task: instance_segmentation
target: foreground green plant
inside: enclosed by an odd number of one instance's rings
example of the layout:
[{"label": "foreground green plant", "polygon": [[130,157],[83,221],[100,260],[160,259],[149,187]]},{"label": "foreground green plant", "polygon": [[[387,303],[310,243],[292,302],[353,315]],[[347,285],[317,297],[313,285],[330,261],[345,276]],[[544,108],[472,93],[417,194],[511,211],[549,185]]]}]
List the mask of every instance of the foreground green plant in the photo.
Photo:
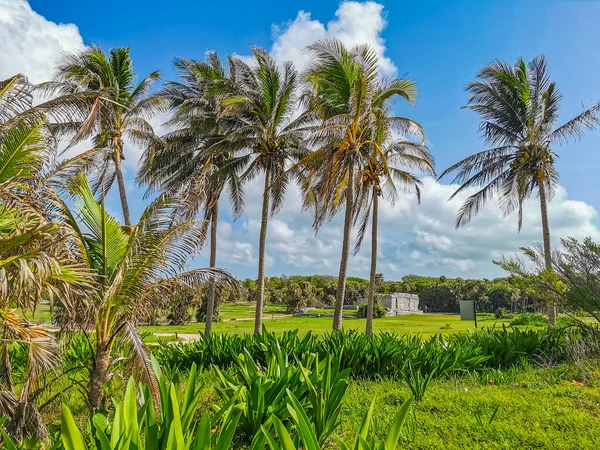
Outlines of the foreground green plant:
[{"label": "foreground green plant", "polygon": [[[155,404],[148,386],[141,384],[137,386],[133,379],[129,378],[123,399],[115,404],[114,414],[110,416],[98,413],[92,416],[84,433],[79,429],[69,408],[62,403],[61,429],[60,436],[53,436],[52,449],[79,450],[92,447],[98,450],[136,450],[142,448],[146,450],[178,450],[182,449],[225,450],[230,448],[237,426],[241,412],[228,407],[211,418],[206,412],[197,423],[196,416],[201,398],[200,390],[196,389],[197,375],[195,366],[190,370],[185,391],[179,383],[168,383],[155,362],[154,367],[157,371],[157,378],[160,390],[159,403]],[[36,440],[23,441],[19,444],[14,443],[2,429],[5,447],[15,450],[20,445],[24,448],[40,448],[43,442]],[[218,425],[218,432],[213,433],[212,428]]]},{"label": "foreground green plant", "polygon": [[316,354],[306,354],[303,362],[290,361],[288,355],[277,345],[270,349],[266,366],[262,367],[255,362],[247,350],[237,358],[233,370],[228,373],[215,368],[219,381],[216,390],[224,404],[228,406],[234,404],[243,412],[239,426],[243,439],[250,441],[271,417],[275,417],[287,424],[290,418],[289,405],[290,395],[299,400],[310,412],[311,421],[320,444],[326,442],[340,423],[339,415],[343,398],[348,385],[349,369],[341,370],[338,361],[329,356],[320,361]]},{"label": "foreground green plant", "polygon": [[[78,238],[77,245],[83,256],[87,265],[97,273],[96,288],[92,294],[73,303],[64,305],[64,324],[78,327],[93,345],[93,350],[88,389],[88,405],[97,412],[102,406],[105,385],[113,378],[112,366],[114,362],[112,351],[116,343],[120,342],[130,348],[132,362],[156,396],[157,387],[147,350],[136,327],[137,321],[165,303],[174,290],[192,289],[213,278],[231,279],[229,275],[218,269],[197,269],[184,272],[189,256],[201,248],[205,236],[200,224],[194,221],[177,222],[172,219],[171,213],[176,204],[174,200],[162,195],[145,209],[136,227],[124,227],[113,217],[107,213],[104,202],[97,201],[85,176],[80,174],[71,183],[69,188],[76,207],[74,212],[64,203],[64,215]],[[93,336],[84,330],[95,329]]]},{"label": "foreground green plant", "polygon": [[[250,448],[252,450],[263,450],[266,443],[271,450],[295,450],[299,449],[310,450],[320,450],[329,448],[325,442],[321,442],[314,427],[309,418],[310,414],[293,394],[287,391],[289,402],[287,406],[291,417],[293,426],[292,430],[275,416],[271,417],[266,424],[261,427],[261,433],[257,434]],[[405,402],[396,415],[383,441],[368,436],[375,403],[375,398],[363,419],[352,448],[340,439],[336,438],[340,450],[396,450],[402,430],[412,404],[412,398]]]}]

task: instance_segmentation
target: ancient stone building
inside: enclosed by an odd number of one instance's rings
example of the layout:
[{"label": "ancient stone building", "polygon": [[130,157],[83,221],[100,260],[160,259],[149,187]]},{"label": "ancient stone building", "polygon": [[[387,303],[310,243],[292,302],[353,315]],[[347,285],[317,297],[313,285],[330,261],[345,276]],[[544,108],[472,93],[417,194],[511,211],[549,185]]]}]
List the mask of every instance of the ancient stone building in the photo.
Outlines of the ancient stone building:
[{"label": "ancient stone building", "polygon": [[[419,309],[419,298],[417,294],[397,293],[391,294],[377,294],[377,302],[388,311],[387,315],[392,316],[412,314],[421,314],[424,312]],[[367,297],[359,299],[359,304],[365,304],[367,301]]]}]

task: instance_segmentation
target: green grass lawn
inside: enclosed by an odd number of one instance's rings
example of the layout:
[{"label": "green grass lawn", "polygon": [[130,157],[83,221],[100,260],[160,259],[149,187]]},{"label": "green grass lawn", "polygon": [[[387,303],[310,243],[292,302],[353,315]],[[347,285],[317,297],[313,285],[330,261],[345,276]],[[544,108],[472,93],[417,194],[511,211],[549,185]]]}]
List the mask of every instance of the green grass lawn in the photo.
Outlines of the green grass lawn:
[{"label": "green grass lawn", "polygon": [[[409,419],[409,427],[405,432],[403,448],[417,449],[600,449],[600,397],[599,374],[596,369],[592,381],[580,386],[572,381],[578,379],[579,371],[577,367],[564,365],[545,369],[530,369],[513,375],[504,381],[486,377],[465,378],[456,380],[436,380],[431,384],[422,401],[415,405],[415,415]],[[403,383],[391,380],[377,381],[352,381],[344,400],[342,428],[349,432],[344,440],[351,442],[356,424],[360,422],[372,399],[376,399],[374,422],[375,430],[386,430],[394,414],[402,403],[409,398],[410,393]],[[498,406],[498,413],[490,425],[489,420]],[[481,418],[483,425],[478,424],[477,415]]]},{"label": "green grass lawn", "polygon": [[[427,314],[421,315],[409,315],[383,318],[374,320],[374,330],[402,333],[416,333],[421,334],[425,337],[439,333],[447,333],[460,332],[474,329],[473,323],[469,321],[461,321],[459,315]],[[299,330],[299,334],[303,335],[310,331],[316,334],[322,334],[330,331],[332,326],[332,317],[289,317],[271,319],[268,313],[264,315],[264,325],[270,331],[280,333],[289,330]],[[204,323],[191,323],[186,325],[176,326],[161,325],[157,326],[144,326],[140,328],[142,332],[151,334],[158,333],[196,334],[203,331]],[[214,324],[214,333],[253,333],[254,320],[229,320]],[[367,319],[345,318],[343,322],[344,328],[364,330]],[[488,320],[480,323],[480,327],[502,327],[503,321]],[[148,336],[146,341],[150,342],[158,340],[155,336]]]},{"label": "green grass lawn", "polygon": [[[384,331],[402,333],[419,333],[425,337],[439,333],[451,333],[475,329],[471,321],[461,321],[459,315],[439,314],[425,314],[388,317],[374,320],[374,331]],[[332,317],[294,317],[290,315],[286,315],[285,306],[277,305],[268,305],[265,309],[263,318],[264,324],[268,330],[279,333],[289,330],[298,330],[302,336],[309,331],[316,334],[322,334],[331,330],[332,322]],[[220,314],[222,321],[214,324],[214,333],[252,333],[254,325],[253,319],[255,306],[252,301],[243,303],[225,304],[221,306]],[[204,328],[204,323],[191,322],[185,325],[169,325],[165,323],[157,326],[140,326],[140,332],[150,334],[146,338],[146,342],[155,342],[159,340],[174,340],[174,338],[152,336],[156,333],[163,334],[184,334],[195,335],[202,332]],[[28,312],[25,316],[34,323],[50,323],[49,305],[40,305],[34,313]],[[366,319],[345,317],[343,323],[345,329],[365,330]],[[488,316],[479,323],[479,327],[501,327],[504,322]],[[321,313],[332,314],[333,310],[320,310],[312,313]],[[354,315],[354,311],[345,311],[346,316]]]}]

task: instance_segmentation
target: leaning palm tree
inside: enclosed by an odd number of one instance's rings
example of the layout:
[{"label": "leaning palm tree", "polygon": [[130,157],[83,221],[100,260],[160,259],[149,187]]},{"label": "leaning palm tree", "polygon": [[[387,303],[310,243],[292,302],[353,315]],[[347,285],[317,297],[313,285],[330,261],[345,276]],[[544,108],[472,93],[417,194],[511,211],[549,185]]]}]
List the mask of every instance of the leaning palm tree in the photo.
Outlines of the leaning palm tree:
[{"label": "leaning palm tree", "polygon": [[[80,174],[70,182],[70,190],[76,210],[72,211],[65,202],[62,206],[63,215],[78,236],[77,245],[88,266],[94,269],[97,274],[97,289],[83,301],[67,306],[62,316],[65,326],[75,323],[90,342],[94,342],[92,367],[90,371],[88,398],[90,407],[95,410],[102,406],[105,385],[112,377],[111,368],[115,361],[112,355],[113,348],[118,341],[132,350],[134,366],[156,395],[157,384],[147,351],[136,327],[138,318],[147,317],[149,312],[166,306],[170,293],[181,288],[196,289],[202,284],[215,277],[227,281],[232,279],[227,272],[217,269],[200,269],[184,271],[189,257],[197,252],[204,242],[204,235],[201,225],[195,221],[174,222],[172,213],[177,204],[171,197],[162,194],[143,212],[139,222],[133,227],[124,227],[106,212],[103,201],[97,202],[86,177]],[[88,335],[88,330],[95,330],[94,335]]]},{"label": "leaning palm tree", "polygon": [[[457,171],[453,182],[462,185],[452,194],[451,199],[470,187],[477,187],[478,191],[469,196],[457,214],[456,227],[464,226],[477,214],[487,201],[500,194],[500,206],[504,217],[518,209],[518,230],[522,225],[522,209],[524,201],[537,191],[540,202],[544,252],[547,270],[551,270],[551,247],[547,208],[548,203],[552,198],[558,182],[558,173],[555,166],[556,153],[552,150],[556,144],[565,144],[569,138],[581,138],[583,128],[594,128],[599,122],[600,102],[562,125],[557,126],[560,101],[562,97],[554,82],[550,81],[545,58],[540,55],[527,64],[520,58],[514,67],[498,60],[484,67],[478,74],[479,80],[469,83],[467,87],[470,97],[466,107],[479,113],[482,118],[480,128],[490,148],[466,158],[448,168],[441,176]],[[550,321],[554,325],[556,318],[556,309],[552,304],[549,311]]]},{"label": "leaning palm tree", "polygon": [[[165,192],[175,193],[182,202],[177,214],[192,218],[202,209],[206,225],[210,225],[210,267],[216,267],[218,209],[221,195],[227,186],[235,216],[240,216],[244,205],[243,192],[236,172],[229,167],[234,155],[219,145],[224,138],[220,128],[227,128],[226,117],[219,117],[219,93],[231,86],[232,81],[227,70],[215,52],[209,52],[206,62],[179,58],[175,62],[175,67],[181,77],[181,82],[169,82],[156,94],[167,102],[174,114],[166,125],[177,129],[162,137],[162,145],[150,148],[145,152],[137,179],[138,183],[149,187],[146,193]],[[212,329],[216,285],[212,281],[207,295],[205,335],[209,335]]]},{"label": "leaning palm tree", "polygon": [[[331,219],[344,205],[345,213],[341,258],[336,295],[333,329],[340,330],[342,326],[342,313],[345,294],[347,265],[349,256],[352,225],[362,206],[356,202],[356,185],[360,180],[360,170],[361,152],[365,146],[371,145],[373,121],[373,99],[380,81],[377,56],[373,49],[366,45],[358,46],[349,50],[338,40],[327,40],[318,42],[308,47],[312,62],[305,76],[312,88],[305,94],[305,100],[310,111],[317,115],[321,122],[319,129],[312,134],[307,144],[318,148],[300,164],[303,173],[310,182],[306,200],[313,203],[315,212],[314,228],[318,229],[327,217]],[[398,79],[388,82],[385,90],[378,93],[382,104],[386,105],[398,96],[412,103],[416,95],[415,85],[410,80]],[[398,118],[397,124],[411,134],[423,134],[419,125],[408,119]]]},{"label": "leaning palm tree", "polygon": [[306,156],[307,152],[302,145],[302,140],[312,120],[310,116],[303,114],[298,115],[296,97],[298,84],[297,73],[291,62],[287,62],[280,68],[277,63],[263,48],[252,48],[253,60],[251,64],[238,57],[229,57],[230,75],[233,83],[219,95],[219,113],[222,119],[220,132],[224,138],[212,145],[212,149],[233,152],[237,156],[225,167],[230,171],[240,174],[240,183],[246,183],[264,173],[264,183],[259,244],[255,333],[261,333],[265,283],[265,255],[268,219],[269,213],[274,214],[282,207],[287,187],[299,175],[294,171],[289,171],[289,166]]},{"label": "leaning palm tree", "polygon": [[71,145],[91,137],[95,149],[103,149],[104,157],[100,167],[95,168],[93,187],[95,192],[107,192],[116,178],[118,186],[124,220],[126,225],[132,225],[121,161],[125,159],[124,146],[125,142],[145,148],[157,141],[154,131],[148,120],[157,111],[161,104],[161,99],[156,96],[150,96],[149,92],[154,82],[160,78],[160,71],[153,72],[136,85],[134,71],[129,48],[125,47],[112,48],[107,56],[100,47],[96,46],[66,56],[58,67],[53,81],[42,84],[41,89],[49,94],[71,95],[84,92],[95,92],[101,94],[90,108],[87,118],[83,121],[68,121],[57,124],[57,132],[73,134]]},{"label": "leaning palm tree", "polygon": [[[389,89],[389,83],[383,80],[373,95],[373,120],[369,144],[363,147],[361,152],[360,169],[361,178],[357,185],[357,204],[362,212],[355,249],[355,253],[359,252],[371,216],[371,260],[367,304],[366,335],[371,336],[373,332],[373,311],[375,300],[375,287],[377,280],[378,224],[379,197],[385,198],[393,205],[398,198],[400,193],[415,194],[419,203],[422,183],[410,170],[415,170],[420,173],[434,173],[434,160],[425,144],[425,136],[421,134],[421,142],[410,140],[405,137],[407,119],[391,115],[391,110],[385,99],[385,94]],[[414,129],[420,129],[417,123],[412,123]],[[412,82],[406,80],[407,85]],[[410,87],[416,91],[416,87]]]}]

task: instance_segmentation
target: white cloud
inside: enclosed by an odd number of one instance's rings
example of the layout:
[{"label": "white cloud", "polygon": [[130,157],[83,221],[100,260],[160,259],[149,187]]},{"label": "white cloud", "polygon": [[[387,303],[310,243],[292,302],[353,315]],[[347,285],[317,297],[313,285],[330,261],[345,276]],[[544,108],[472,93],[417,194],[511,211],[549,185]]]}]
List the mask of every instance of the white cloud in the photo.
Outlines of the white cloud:
[{"label": "white cloud", "polygon": [[292,61],[300,71],[309,61],[309,57],[304,50],[306,46],[318,40],[332,38],[340,39],[346,46],[351,47],[360,44],[370,44],[380,58],[380,71],[385,75],[394,75],[397,70],[392,61],[384,55],[386,49],[384,39],[380,36],[387,23],[384,16],[383,5],[373,2],[360,2],[346,1],[341,4],[335,14],[336,19],[329,21],[326,25],[319,21],[312,19],[310,12],[300,11],[295,19],[282,26],[273,26],[273,32],[274,42],[271,51],[274,57],[281,61]]},{"label": "white cloud", "polygon": [[[517,232],[516,214],[503,219],[496,202],[491,202],[466,226],[456,231],[454,225],[456,211],[472,191],[468,191],[448,203],[448,199],[457,186],[442,184],[431,178],[425,178],[420,206],[414,197],[407,196],[394,206],[382,201],[380,207],[378,271],[383,273],[389,279],[397,279],[404,275],[413,273],[436,276],[443,275],[470,278],[503,276],[503,272],[492,264],[492,260],[519,252],[519,247],[528,246],[541,241],[541,224],[538,199],[534,197],[525,203],[522,232]],[[343,214],[339,214],[331,222],[325,223],[316,236],[312,226],[312,215],[301,211],[301,202],[298,188],[290,189],[282,211],[270,221],[267,242],[267,274],[271,276],[283,274],[337,274],[341,248]],[[254,267],[257,253],[262,181],[259,177],[248,185],[246,210],[242,219],[244,232],[230,232],[219,235],[219,260],[226,265],[240,262],[240,255],[233,256],[231,252],[244,248],[243,266]],[[597,214],[594,208],[582,202],[570,200],[564,187],[560,187],[549,206],[549,217],[553,244],[558,247],[561,237],[572,236],[578,238],[589,236],[600,241],[600,232],[593,222]],[[368,277],[370,260],[370,231],[368,231],[361,251],[349,260],[349,275]],[[224,198],[221,210],[225,212],[228,206]]]},{"label": "white cloud", "polygon": [[32,82],[37,83],[48,80],[53,73],[54,65],[62,53],[76,50],[84,45],[83,40],[75,24],[57,24],[46,19],[32,10],[27,0],[0,0],[0,47],[2,55],[0,59],[0,79],[5,79],[19,73],[25,74]]}]

